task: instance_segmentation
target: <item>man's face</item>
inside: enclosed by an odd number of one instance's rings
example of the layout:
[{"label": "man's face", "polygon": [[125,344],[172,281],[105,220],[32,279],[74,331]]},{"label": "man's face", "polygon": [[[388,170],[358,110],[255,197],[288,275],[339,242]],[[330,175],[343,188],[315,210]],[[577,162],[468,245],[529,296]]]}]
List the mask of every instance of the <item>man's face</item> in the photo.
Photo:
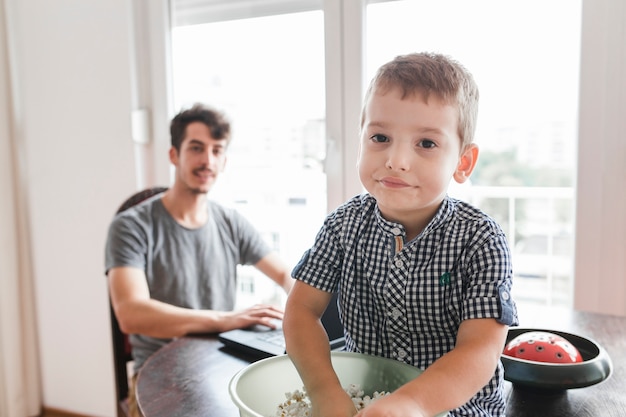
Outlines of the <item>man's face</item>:
[{"label": "man's face", "polygon": [[226,165],[226,150],[228,143],[228,138],[220,139],[213,138],[208,127],[203,122],[194,122],[188,125],[179,152],[174,148],[170,148],[170,159],[176,168],[176,181],[194,193],[207,194]]}]

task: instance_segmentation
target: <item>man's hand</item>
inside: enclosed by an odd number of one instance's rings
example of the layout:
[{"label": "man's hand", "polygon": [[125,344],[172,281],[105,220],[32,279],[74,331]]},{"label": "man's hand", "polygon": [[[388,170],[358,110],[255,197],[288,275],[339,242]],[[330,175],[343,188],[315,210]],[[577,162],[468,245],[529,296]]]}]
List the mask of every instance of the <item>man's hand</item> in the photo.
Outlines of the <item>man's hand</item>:
[{"label": "man's hand", "polygon": [[239,328],[246,328],[255,325],[264,325],[273,329],[277,327],[275,322],[278,320],[282,320],[284,316],[284,311],[280,307],[266,304],[258,304],[243,310],[228,312],[222,312],[222,316],[224,331]]}]

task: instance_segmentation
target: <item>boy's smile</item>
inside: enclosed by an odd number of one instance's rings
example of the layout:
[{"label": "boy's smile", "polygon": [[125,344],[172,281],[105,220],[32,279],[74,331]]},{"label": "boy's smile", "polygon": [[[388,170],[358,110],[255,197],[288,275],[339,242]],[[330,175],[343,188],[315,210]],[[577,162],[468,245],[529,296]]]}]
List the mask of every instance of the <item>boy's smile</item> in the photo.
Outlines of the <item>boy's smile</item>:
[{"label": "boy's smile", "polygon": [[410,187],[410,185],[400,178],[394,177],[385,177],[379,180],[382,184],[384,186],[390,188],[401,188]]},{"label": "boy's smile", "polygon": [[389,220],[399,222],[407,228],[407,233],[421,231],[435,214],[446,194],[449,182],[453,178],[462,183],[469,175],[474,164],[468,164],[466,153],[470,152],[474,157],[475,145],[461,152],[461,139],[458,132],[458,109],[431,95],[427,102],[420,93],[403,97],[399,87],[384,91],[375,91],[365,105],[358,164],[360,180],[368,192],[376,198],[382,215]]}]

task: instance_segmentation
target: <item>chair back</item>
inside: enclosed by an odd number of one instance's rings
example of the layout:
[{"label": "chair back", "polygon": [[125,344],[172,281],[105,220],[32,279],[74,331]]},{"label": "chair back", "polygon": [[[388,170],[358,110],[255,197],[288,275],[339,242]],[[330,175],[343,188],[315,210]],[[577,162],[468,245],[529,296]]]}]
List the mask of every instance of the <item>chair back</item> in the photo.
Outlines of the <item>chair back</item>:
[{"label": "chair back", "polygon": [[[109,297],[112,338],[114,359],[114,370],[116,386],[117,417],[125,417],[129,416],[127,400],[129,387],[129,378],[128,369],[129,363],[133,361],[131,347],[128,339],[128,335],[121,331],[120,327]],[[137,192],[124,201],[117,211],[116,215],[142,202],[155,195],[166,191],[168,187],[153,187]]]}]

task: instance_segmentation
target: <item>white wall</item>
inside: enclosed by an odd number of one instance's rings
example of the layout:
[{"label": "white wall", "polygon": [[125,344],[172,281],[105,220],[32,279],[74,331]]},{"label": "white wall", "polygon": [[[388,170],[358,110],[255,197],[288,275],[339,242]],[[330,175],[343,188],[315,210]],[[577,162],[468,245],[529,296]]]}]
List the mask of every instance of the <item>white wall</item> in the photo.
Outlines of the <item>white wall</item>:
[{"label": "white wall", "polygon": [[[14,181],[16,165],[13,160],[15,153],[14,145],[10,139],[12,134],[12,114],[10,103],[9,62],[7,47],[0,36],[0,91],[8,93],[0,95],[0,197],[0,260],[0,416],[19,416],[32,415],[37,412],[39,403],[38,390],[26,392],[24,387],[33,385],[37,386],[38,376],[37,348],[26,352],[21,343],[22,317],[20,299],[22,281],[17,279],[20,273],[19,231],[22,224],[16,205],[17,195]],[[3,4],[0,0],[0,33],[5,33],[6,29]],[[33,364],[28,371],[22,363]],[[34,378],[30,381],[28,374],[34,371]],[[35,336],[32,328],[29,337]],[[31,399],[22,402],[16,399]],[[37,345],[31,340],[31,346]]]},{"label": "white wall", "polygon": [[583,4],[582,49],[578,162],[575,270],[575,307],[584,310],[626,315],[626,51],[626,3],[622,0],[585,0]]},{"label": "white wall", "polygon": [[[3,0],[8,10],[9,40],[0,33],[0,42],[9,42],[12,51],[16,98],[13,115],[14,139],[19,145],[21,160],[17,162],[24,175],[16,182],[27,184],[21,189],[27,200],[21,210],[29,220],[32,265],[34,278],[43,399],[45,406],[93,416],[114,416],[113,372],[110,343],[107,293],[103,271],[103,248],[109,220],[120,201],[134,190],[136,181],[131,138],[130,114],[134,100],[131,83],[131,2],[123,0]],[[577,305],[586,309],[626,313],[624,281],[626,256],[623,182],[626,163],[623,114],[626,80],[624,55],[626,10],[622,0],[585,0],[584,50],[583,73],[591,72],[596,64],[597,77],[583,84],[581,95],[591,104],[582,106],[581,127],[581,176],[579,183],[577,269]],[[5,265],[15,255],[10,251],[1,251],[0,264]],[[9,184],[2,168],[3,190]],[[1,214],[11,210],[4,199]],[[1,91],[3,101],[10,99],[8,91]],[[596,102],[605,107],[592,110]],[[599,88],[602,93],[599,97],[593,92]],[[606,51],[613,47],[617,54]]]},{"label": "white wall", "polygon": [[36,302],[36,314],[40,352],[43,401],[46,406],[94,416],[114,416],[114,389],[106,281],[103,271],[103,250],[107,225],[120,202],[135,189],[135,175],[130,128],[131,94],[130,69],[130,35],[131,15],[130,2],[123,0],[6,0],[15,77],[15,139],[23,150],[27,206],[22,208],[29,215]]}]

